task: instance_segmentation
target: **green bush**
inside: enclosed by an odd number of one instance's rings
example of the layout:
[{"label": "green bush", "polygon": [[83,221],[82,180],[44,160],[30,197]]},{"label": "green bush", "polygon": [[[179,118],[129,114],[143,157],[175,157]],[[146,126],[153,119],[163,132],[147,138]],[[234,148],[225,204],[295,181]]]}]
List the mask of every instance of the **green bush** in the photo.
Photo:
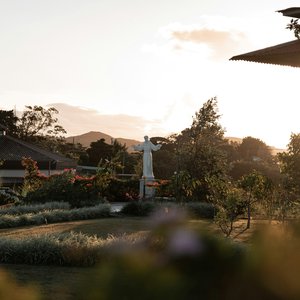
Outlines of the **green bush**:
[{"label": "green bush", "polygon": [[121,214],[133,216],[148,216],[155,211],[156,206],[155,203],[148,201],[131,201],[133,202],[128,202],[128,203],[124,205],[120,212]]},{"label": "green bush", "polygon": [[203,202],[187,202],[189,203],[185,203],[184,207],[185,207],[188,213],[191,217],[198,218],[202,218],[213,219],[215,215],[215,208],[212,204]]}]

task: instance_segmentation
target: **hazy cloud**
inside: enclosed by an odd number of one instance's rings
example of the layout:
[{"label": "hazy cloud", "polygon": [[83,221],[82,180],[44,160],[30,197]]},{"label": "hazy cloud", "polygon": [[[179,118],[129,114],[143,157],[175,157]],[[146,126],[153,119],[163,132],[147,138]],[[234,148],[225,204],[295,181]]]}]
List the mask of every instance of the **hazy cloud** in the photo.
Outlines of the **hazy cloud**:
[{"label": "hazy cloud", "polygon": [[246,42],[246,38],[245,34],[241,32],[227,31],[221,31],[213,29],[205,28],[200,28],[198,29],[188,29],[176,30],[171,33],[172,37],[179,42],[182,42],[183,46],[180,47],[183,48],[186,43],[191,43],[205,45],[211,50],[212,57],[216,59],[223,59],[224,57],[228,58],[228,55],[233,52],[240,48],[240,46]]},{"label": "hazy cloud", "polygon": [[160,125],[160,120],[148,120],[141,117],[122,114],[115,115],[103,114],[99,113],[97,110],[74,106],[63,103],[54,103],[47,106],[55,107],[59,112],[58,118],[60,124],[64,127],[67,132],[67,136],[71,136],[85,133],[91,131],[99,131],[110,135],[116,138],[120,137],[141,140],[146,133],[152,136],[162,135],[163,136],[167,135]]},{"label": "hazy cloud", "polygon": [[233,29],[238,25],[228,23],[228,20],[218,19],[214,18],[210,19],[204,17],[199,24],[187,25],[176,23],[172,23],[164,27],[160,28],[157,36],[156,43],[148,45],[144,45],[143,49],[149,52],[158,53],[170,51],[170,50],[178,53],[191,52],[199,53],[204,57],[209,57],[218,60],[230,57],[232,55],[248,47],[250,43],[246,31]]}]

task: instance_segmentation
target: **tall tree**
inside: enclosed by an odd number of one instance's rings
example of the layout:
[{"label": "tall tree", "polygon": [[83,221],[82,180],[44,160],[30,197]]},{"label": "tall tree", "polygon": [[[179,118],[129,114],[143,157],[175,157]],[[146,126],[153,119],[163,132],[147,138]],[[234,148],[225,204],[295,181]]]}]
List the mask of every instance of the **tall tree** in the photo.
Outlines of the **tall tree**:
[{"label": "tall tree", "polygon": [[226,153],[224,150],[224,145],[228,142],[224,138],[224,131],[219,122],[220,115],[218,114],[217,97],[209,99],[195,115],[191,128],[185,129],[177,138],[177,149],[179,157],[179,163],[181,170],[185,169],[191,176],[200,182],[197,192],[197,196],[203,200],[207,200],[211,192],[209,184],[211,178],[213,177],[222,180],[226,180],[227,168],[227,160]]},{"label": "tall tree", "polygon": [[58,110],[53,107],[46,109],[41,106],[34,105],[36,106],[26,106],[26,109],[19,120],[18,125],[18,130],[20,138],[24,140],[31,140],[37,137],[58,136],[66,133],[62,126],[57,124],[58,118],[54,116],[59,113]]}]

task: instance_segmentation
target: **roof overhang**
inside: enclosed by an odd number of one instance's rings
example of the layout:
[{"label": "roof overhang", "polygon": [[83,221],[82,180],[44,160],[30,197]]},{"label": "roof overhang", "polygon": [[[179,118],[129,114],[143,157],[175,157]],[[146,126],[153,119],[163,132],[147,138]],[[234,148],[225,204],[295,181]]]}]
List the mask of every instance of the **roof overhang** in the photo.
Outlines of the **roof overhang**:
[{"label": "roof overhang", "polygon": [[283,14],[283,16],[285,16],[295,18],[300,18],[300,7],[293,7],[289,8],[277,11],[278,12]]},{"label": "roof overhang", "polygon": [[269,64],[288,66],[295,67],[300,67],[300,40],[295,40],[288,42],[284,43],[254,51],[232,57],[230,60],[241,60],[245,61],[262,63]]}]

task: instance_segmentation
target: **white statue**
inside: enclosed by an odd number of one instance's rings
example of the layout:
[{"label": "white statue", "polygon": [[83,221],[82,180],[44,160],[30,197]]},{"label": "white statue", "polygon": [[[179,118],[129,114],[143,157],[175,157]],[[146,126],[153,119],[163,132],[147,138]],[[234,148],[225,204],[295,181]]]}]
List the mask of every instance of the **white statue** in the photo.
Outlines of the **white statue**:
[{"label": "white statue", "polygon": [[152,179],[154,178],[153,171],[152,158],[152,154],[151,150],[156,151],[160,149],[162,145],[159,144],[155,145],[149,140],[148,136],[144,136],[144,140],[146,140],[141,144],[133,146],[134,150],[139,151],[143,151],[143,177],[148,179]]}]

